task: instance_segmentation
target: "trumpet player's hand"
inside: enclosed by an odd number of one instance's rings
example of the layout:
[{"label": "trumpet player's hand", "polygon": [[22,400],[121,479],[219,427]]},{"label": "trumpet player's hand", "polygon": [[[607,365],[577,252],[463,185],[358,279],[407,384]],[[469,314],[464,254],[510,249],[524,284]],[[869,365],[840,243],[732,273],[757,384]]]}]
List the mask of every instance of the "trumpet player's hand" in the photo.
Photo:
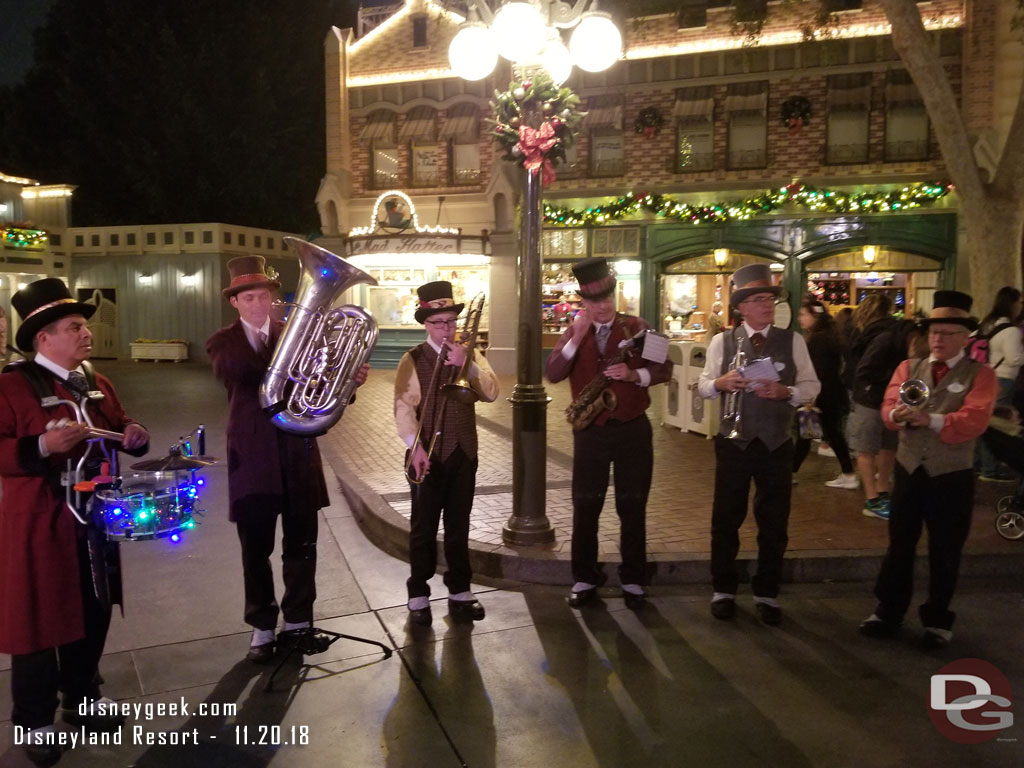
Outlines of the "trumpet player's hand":
[{"label": "trumpet player's hand", "polygon": [[573,342],[578,347],[592,324],[586,308],[579,311],[574,318],[571,325],[572,337]]},{"label": "trumpet player's hand", "polygon": [[714,385],[717,392],[728,392],[743,391],[748,388],[750,381],[744,378],[739,370],[733,369],[715,379]]},{"label": "trumpet player's hand", "polygon": [[88,426],[83,423],[71,422],[64,426],[55,428],[44,433],[43,438],[47,452],[51,455],[67,453],[88,436]]},{"label": "trumpet player's hand", "polygon": [[356,372],[353,377],[357,387],[361,386],[366,382],[370,368],[369,363],[364,363]]},{"label": "trumpet player's hand", "polygon": [[791,396],[788,388],[777,381],[759,380],[755,380],[747,386],[758,396],[763,399],[776,400],[788,400]]},{"label": "trumpet player's hand", "polygon": [[609,366],[603,373],[612,380],[628,382],[635,382],[639,380],[639,375],[635,370],[630,368],[625,362]]},{"label": "trumpet player's hand", "polygon": [[467,348],[463,345],[446,340],[445,345],[448,349],[448,354],[446,360],[446,365],[453,366],[461,368],[467,357]]},{"label": "trumpet player's hand", "polygon": [[930,425],[930,418],[928,414],[920,410],[911,408],[903,404],[899,404],[893,411],[892,416],[894,422],[910,426],[925,427]]},{"label": "trumpet player's hand", "polygon": [[421,478],[426,476],[429,471],[429,459],[424,448],[418,442],[415,448],[410,465],[410,474],[416,478]]},{"label": "trumpet player's hand", "polygon": [[144,428],[137,424],[129,424],[124,431],[124,439],[121,443],[126,450],[131,450],[144,446],[149,440],[149,434]]}]

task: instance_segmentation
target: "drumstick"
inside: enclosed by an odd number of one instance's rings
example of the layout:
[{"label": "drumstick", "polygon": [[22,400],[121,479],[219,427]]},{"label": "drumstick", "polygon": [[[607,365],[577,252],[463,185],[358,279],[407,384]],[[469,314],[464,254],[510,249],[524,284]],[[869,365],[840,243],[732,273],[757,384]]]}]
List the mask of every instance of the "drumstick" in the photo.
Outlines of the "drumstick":
[{"label": "drumstick", "polygon": [[[119,441],[124,441],[124,434],[89,426],[86,433],[91,436]],[[46,429],[49,431],[75,425],[79,423],[71,420],[65,417],[58,420],[52,420],[46,424]]]}]

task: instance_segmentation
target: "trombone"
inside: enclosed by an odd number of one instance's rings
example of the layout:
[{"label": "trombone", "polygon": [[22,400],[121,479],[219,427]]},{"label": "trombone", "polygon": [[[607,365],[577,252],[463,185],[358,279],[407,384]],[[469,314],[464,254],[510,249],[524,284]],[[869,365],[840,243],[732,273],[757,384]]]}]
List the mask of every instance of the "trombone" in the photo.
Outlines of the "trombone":
[{"label": "trombone", "polygon": [[424,443],[423,427],[426,419],[428,398],[434,393],[433,403],[437,403],[437,395],[442,396],[434,416],[432,436],[424,448],[428,462],[443,431],[443,422],[448,400],[471,405],[479,399],[479,395],[472,389],[469,372],[473,363],[473,356],[482,316],[485,298],[482,292],[469,302],[463,328],[459,336],[460,342],[466,349],[465,359],[452,379],[439,385],[441,370],[447,362],[448,355],[447,336],[435,363],[426,395],[422,400],[423,405],[414,440],[405,462],[405,473],[409,481],[416,485],[422,484],[429,470],[425,468],[421,473],[414,475],[412,471],[412,460],[417,446]]}]

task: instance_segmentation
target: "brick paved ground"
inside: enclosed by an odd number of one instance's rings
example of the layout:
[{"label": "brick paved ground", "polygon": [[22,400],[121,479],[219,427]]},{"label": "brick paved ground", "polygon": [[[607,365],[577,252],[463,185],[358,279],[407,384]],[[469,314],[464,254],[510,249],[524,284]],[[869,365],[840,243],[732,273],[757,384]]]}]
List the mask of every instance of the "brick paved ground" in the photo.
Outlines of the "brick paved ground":
[{"label": "brick paved ground", "polygon": [[[648,510],[648,550],[658,559],[706,555],[709,551],[710,514],[713,491],[714,456],[711,442],[698,435],[659,425],[664,386],[654,389],[655,402],[649,412],[654,429],[655,469]],[[835,459],[812,454],[802,468],[793,492],[789,553],[879,552],[887,546],[887,526],[881,521],[862,516],[862,491],[830,489],[823,484],[839,471]],[[409,491],[402,474],[404,447],[396,435],[392,413],[393,370],[374,370],[367,384],[359,389],[358,400],[324,440],[330,442],[350,470],[406,519],[410,512]],[[501,530],[512,510],[512,411],[505,398],[511,393],[515,378],[503,377],[501,395],[495,403],[478,405],[480,464],[470,540],[500,553],[520,552],[502,547]],[[569,398],[567,384],[547,385],[552,401],[548,409],[547,514],[557,533],[553,551],[567,557],[571,530],[571,478],[572,432],[562,415]],[[1019,551],[1022,543],[1000,539],[993,528],[994,500],[1011,490],[1011,485],[980,485],[971,536],[966,549],[969,553]],[[610,493],[601,522],[601,552],[613,560],[618,554],[618,523]],[[741,530],[741,553],[756,552],[756,527],[750,517]]]}]

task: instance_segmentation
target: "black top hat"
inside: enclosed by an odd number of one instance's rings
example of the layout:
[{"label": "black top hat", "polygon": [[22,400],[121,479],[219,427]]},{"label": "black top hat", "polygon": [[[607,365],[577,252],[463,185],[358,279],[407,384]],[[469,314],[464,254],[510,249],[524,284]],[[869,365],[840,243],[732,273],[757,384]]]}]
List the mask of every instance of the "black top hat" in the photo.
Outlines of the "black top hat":
[{"label": "black top hat", "polygon": [[419,307],[415,312],[414,316],[416,321],[423,324],[429,316],[442,312],[453,312],[458,316],[464,307],[464,303],[454,303],[451,283],[447,281],[435,281],[423,285],[418,288]]},{"label": "black top hat", "polygon": [[37,333],[47,325],[65,316],[79,314],[88,319],[94,314],[97,306],[80,302],[74,299],[65,283],[60,278],[45,278],[31,283],[13,295],[11,301],[21,320],[16,336],[16,345],[23,352],[28,353],[32,352],[32,342]]},{"label": "black top hat", "polygon": [[225,298],[230,298],[240,292],[258,287],[265,287],[269,289],[276,289],[280,287],[280,282],[266,274],[265,257],[253,255],[235,257],[226,264],[231,278],[229,286],[222,291]]},{"label": "black top hat", "polygon": [[606,259],[602,257],[591,257],[572,264],[572,270],[579,283],[579,293],[584,299],[593,300],[598,300],[610,295],[614,292],[616,285],[616,276],[610,269]]},{"label": "black top hat", "polygon": [[771,271],[768,264],[760,263],[746,265],[736,270],[732,275],[732,279],[734,287],[730,297],[730,304],[735,307],[750,296],[760,293],[770,293],[777,296],[782,292],[782,287],[773,284]]},{"label": "black top hat", "polygon": [[972,331],[978,328],[978,321],[969,315],[974,299],[968,294],[953,290],[936,290],[933,299],[933,307],[928,317],[919,321],[922,327],[927,328],[934,323],[944,323],[961,325]]}]

